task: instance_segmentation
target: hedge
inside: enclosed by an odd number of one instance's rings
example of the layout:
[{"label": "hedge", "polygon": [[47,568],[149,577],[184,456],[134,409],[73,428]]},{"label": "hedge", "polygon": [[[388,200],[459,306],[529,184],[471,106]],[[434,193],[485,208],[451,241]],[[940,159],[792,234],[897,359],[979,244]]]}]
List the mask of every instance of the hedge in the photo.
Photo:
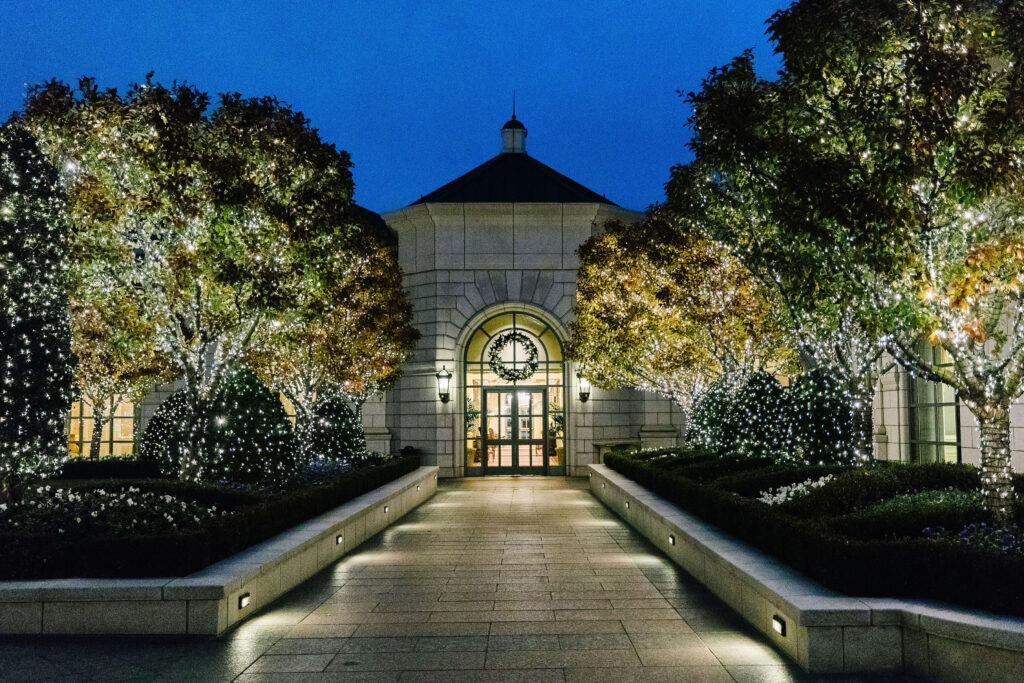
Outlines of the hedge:
[{"label": "hedge", "polygon": [[[923,539],[861,540],[847,537],[830,527],[825,516],[797,517],[752,499],[660,469],[657,465],[628,456],[608,454],[604,464],[674,504],[771,555],[836,591],[856,596],[886,596],[941,600],[988,611],[1024,616],[1024,592],[1019,589],[1024,570],[1024,557],[992,554],[960,545]],[[919,483],[929,478],[945,481],[960,476],[946,466],[900,465],[909,469],[909,480]]]},{"label": "hedge", "polygon": [[[76,577],[164,577],[185,576],[327,511],[416,469],[420,465],[419,456],[404,456],[379,465],[355,471],[329,483],[252,502],[255,497],[193,485],[190,489],[198,501],[223,503],[225,496],[238,496],[233,514],[215,519],[200,529],[176,531],[148,536],[98,536],[76,537],[8,532],[0,532],[4,560],[0,565],[0,580]],[[180,482],[148,481],[145,489],[182,495]]]},{"label": "hedge", "polygon": [[112,457],[108,456],[97,460],[77,458],[66,461],[55,478],[63,480],[86,479],[138,479],[157,478],[161,476],[160,468],[156,462],[140,460],[133,458]]}]

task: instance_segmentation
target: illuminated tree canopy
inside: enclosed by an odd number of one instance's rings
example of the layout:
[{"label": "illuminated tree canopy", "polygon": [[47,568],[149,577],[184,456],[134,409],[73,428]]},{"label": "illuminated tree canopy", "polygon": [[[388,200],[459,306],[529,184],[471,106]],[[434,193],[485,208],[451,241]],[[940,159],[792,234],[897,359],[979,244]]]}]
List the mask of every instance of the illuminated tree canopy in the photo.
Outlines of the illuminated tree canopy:
[{"label": "illuminated tree canopy", "polygon": [[[194,422],[202,404],[215,396],[226,375],[250,354],[272,326],[290,326],[297,311],[314,302],[336,301],[340,292],[360,292],[366,284],[366,232],[351,204],[352,183],[348,155],[323,142],[305,117],[273,98],[247,98],[227,93],[211,108],[209,95],[185,84],[163,86],[148,79],[123,93],[99,89],[91,79],[82,79],[75,90],[55,80],[32,90],[21,119],[62,174],[69,196],[69,214],[75,229],[71,249],[84,288],[126,298],[154,326],[156,345],[184,379]],[[190,478],[201,469],[203,429],[193,423],[189,457],[183,459],[182,476]],[[326,317],[339,312],[327,306],[318,312]]]},{"label": "illuminated tree canopy", "polygon": [[781,369],[792,362],[792,353],[786,344],[780,308],[770,288],[763,287],[727,249],[704,236],[697,224],[687,221],[674,222],[662,211],[654,210],[640,224],[608,224],[605,232],[589,239],[579,250],[580,262],[571,349],[572,356],[589,379],[604,387],[632,387],[667,395],[688,413],[694,401],[724,373],[763,368]]},{"label": "illuminated tree canopy", "polygon": [[[757,79],[749,53],[712,72],[700,93],[693,94],[696,163],[675,170],[674,183],[690,186],[699,177],[704,206],[725,216],[716,235],[731,245],[756,273],[770,272],[786,298],[800,311],[816,313],[828,300],[853,313],[854,335],[877,340],[911,371],[953,387],[980,423],[985,504],[1001,521],[1009,519],[1012,497],[1009,454],[1009,403],[1024,390],[1024,346],[1022,164],[1024,157],[1023,11],[1019,1],[961,3],[803,0],[774,15],[768,31],[785,67],[774,81]],[[942,347],[953,367],[941,367],[920,351],[923,343]]]}]

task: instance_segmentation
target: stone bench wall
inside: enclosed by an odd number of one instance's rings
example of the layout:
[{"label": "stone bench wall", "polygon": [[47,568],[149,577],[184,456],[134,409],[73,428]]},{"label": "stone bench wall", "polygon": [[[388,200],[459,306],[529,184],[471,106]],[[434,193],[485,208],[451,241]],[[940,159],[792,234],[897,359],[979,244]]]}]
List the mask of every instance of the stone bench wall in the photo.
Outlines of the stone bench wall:
[{"label": "stone bench wall", "polygon": [[[915,600],[847,597],[827,588],[670,503],[604,465],[590,465],[590,490],[608,507],[723,600],[805,670],[812,673],[904,672],[946,682],[1018,682],[1024,679],[1024,619],[989,614],[938,603]],[[777,633],[772,623],[776,616],[786,623],[786,635]]]}]

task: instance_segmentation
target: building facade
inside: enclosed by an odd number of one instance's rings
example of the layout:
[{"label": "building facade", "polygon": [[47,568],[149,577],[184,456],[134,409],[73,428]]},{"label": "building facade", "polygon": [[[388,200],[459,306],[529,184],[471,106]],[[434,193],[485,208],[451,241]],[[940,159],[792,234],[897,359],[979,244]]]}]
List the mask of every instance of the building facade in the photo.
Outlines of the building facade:
[{"label": "building facade", "polygon": [[[670,401],[642,392],[581,387],[576,368],[566,355],[578,264],[576,248],[611,221],[636,222],[642,214],[619,206],[534,159],[526,151],[527,129],[514,116],[501,130],[500,154],[404,208],[368,219],[397,238],[400,263],[414,310],[414,323],[422,337],[397,386],[363,408],[368,447],[388,453],[412,446],[449,477],[501,474],[583,475],[587,464],[600,461],[604,452],[616,445],[649,447],[677,445],[685,430],[680,413]],[[894,368],[881,377],[874,401],[875,457],[906,462],[960,462],[980,464],[978,426],[953,390]],[[139,405],[121,404],[104,430],[101,456],[135,453],[144,428],[159,403],[179,387],[177,383],[157,387]],[[76,402],[69,420],[69,449],[72,455],[86,455],[92,431],[90,406]],[[1024,472],[1024,401],[1011,407],[1013,466]],[[440,376],[451,374],[446,398],[441,396]]]},{"label": "building facade", "polygon": [[[380,450],[419,449],[427,463],[438,464],[444,477],[495,474],[583,474],[587,465],[601,460],[603,451],[614,445],[659,446],[676,444],[681,434],[680,412],[668,400],[636,391],[582,391],[575,366],[565,357],[578,265],[576,248],[610,221],[635,222],[641,214],[623,208],[527,155],[525,126],[513,117],[501,130],[501,153],[403,209],[382,215],[397,235],[400,262],[414,309],[414,324],[423,335],[397,386],[364,410],[369,445]],[[440,400],[438,375],[452,374],[448,401]]]}]

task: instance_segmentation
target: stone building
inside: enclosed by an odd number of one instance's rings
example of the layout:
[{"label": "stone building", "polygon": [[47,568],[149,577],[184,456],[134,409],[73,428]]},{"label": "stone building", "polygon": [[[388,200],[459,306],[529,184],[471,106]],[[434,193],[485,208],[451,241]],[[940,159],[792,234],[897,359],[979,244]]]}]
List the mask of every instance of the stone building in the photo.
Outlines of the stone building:
[{"label": "stone building", "polygon": [[[576,368],[564,357],[575,287],[578,246],[612,220],[633,221],[640,217],[534,159],[526,151],[527,128],[514,117],[502,127],[500,154],[404,208],[378,216],[367,210],[366,219],[394,235],[421,339],[399,385],[363,409],[368,442],[372,450],[396,452],[408,445],[421,451],[425,462],[439,465],[444,476],[468,476],[492,473],[579,474],[613,445],[660,446],[676,444],[682,434],[681,416],[669,401],[641,392],[591,389],[584,402]],[[950,388],[910,376],[903,369],[893,369],[881,377],[874,404],[876,458],[909,462],[980,462],[977,424]],[[158,404],[177,387],[177,383],[156,388],[140,405],[122,404],[104,434],[101,454],[129,454],[137,449],[138,437]],[[72,455],[86,451],[92,423],[88,405],[75,403],[69,423],[69,444]],[[1024,403],[1017,401],[1011,408],[1013,464],[1016,471],[1024,471]],[[439,374],[452,373],[446,401],[439,395]]]},{"label": "stone building", "polygon": [[[680,414],[668,400],[635,391],[607,392],[594,388],[582,396],[576,368],[565,357],[578,262],[575,249],[610,221],[634,221],[640,217],[534,159],[526,150],[527,128],[514,117],[502,127],[500,154],[404,208],[382,215],[397,235],[400,260],[421,340],[397,387],[365,410],[368,440],[378,450],[397,450],[410,445],[422,451],[425,462],[439,465],[444,476],[468,476],[497,473],[582,475],[587,464],[600,460],[603,449],[620,444],[652,446],[677,444]],[[438,374],[452,373],[449,400],[441,401]]]}]

